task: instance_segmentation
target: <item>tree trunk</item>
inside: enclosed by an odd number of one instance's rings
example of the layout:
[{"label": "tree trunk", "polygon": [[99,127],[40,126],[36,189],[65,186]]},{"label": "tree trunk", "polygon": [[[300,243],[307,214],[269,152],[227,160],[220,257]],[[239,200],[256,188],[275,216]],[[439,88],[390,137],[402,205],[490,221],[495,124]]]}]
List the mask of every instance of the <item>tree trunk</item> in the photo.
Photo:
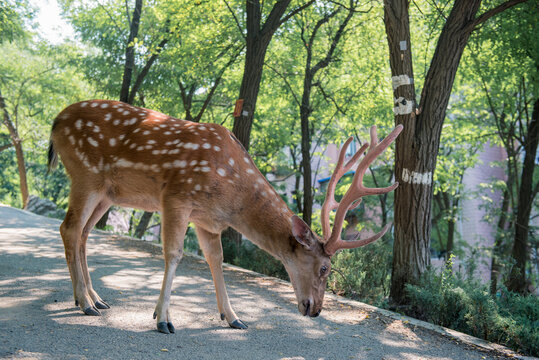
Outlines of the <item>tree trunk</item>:
[{"label": "tree trunk", "polygon": [[265,56],[268,46],[274,33],[281,24],[281,18],[289,4],[291,0],[280,0],[275,3],[265,23],[261,26],[262,11],[259,0],[246,0],[247,25],[246,46],[246,55],[243,76],[239,95],[239,99],[243,99],[243,108],[239,115],[234,118],[233,132],[246,149],[248,150],[253,119],[262,75]]},{"label": "tree trunk", "polygon": [[503,234],[506,230],[507,224],[507,216],[509,208],[509,202],[510,196],[509,192],[511,188],[512,179],[508,179],[507,184],[507,188],[504,190],[500,216],[499,220],[497,224],[497,232],[492,252],[490,280],[490,291],[491,295],[495,295],[497,291],[498,278],[500,273],[500,269],[501,267],[499,262],[502,251]]},{"label": "tree trunk", "polygon": [[521,176],[521,182],[519,192],[515,229],[515,237],[512,252],[512,256],[515,261],[515,265],[513,266],[507,286],[509,290],[523,294],[528,293],[526,277],[526,266],[528,255],[528,245],[529,225],[531,210],[534,198],[533,179],[535,164],[535,160],[539,139],[539,99],[535,101],[532,116],[532,120],[529,124],[524,146],[525,154]]},{"label": "tree trunk", "polygon": [[[135,66],[135,47],[131,44],[138,35],[141,14],[142,0],[136,0],[135,7],[132,20],[130,24],[130,31],[126,47],[126,54],[122,84],[120,91],[120,101],[128,103],[134,99],[134,93],[130,97],[130,92],[132,77]],[[95,227],[99,229],[104,229],[107,223],[110,212],[109,208],[96,224]],[[142,82],[142,78],[140,77],[140,84],[137,78],[137,88]]]},{"label": "tree trunk", "polygon": [[311,113],[310,98],[313,77],[310,71],[310,64],[308,64],[308,68],[306,69],[304,81],[304,87],[301,106],[300,109],[301,133],[301,148],[302,158],[303,180],[303,203],[302,207],[303,213],[303,219],[310,227],[312,218],[313,199],[312,182],[311,153],[311,132],[309,128],[309,118]]},{"label": "tree trunk", "polygon": [[26,208],[28,201],[29,195],[24,156],[24,154],[22,146],[22,142],[19,136],[17,129],[12,121],[1,92],[0,93],[0,108],[3,113],[3,124],[7,127],[10,137],[12,143],[15,149],[17,161],[19,176],[20,189],[22,201],[22,209]]},{"label": "tree trunk", "polygon": [[141,217],[141,218],[135,230],[134,236],[137,238],[142,239],[150,222],[153,215],[153,212],[149,212],[145,211]]},{"label": "tree trunk", "polygon": [[142,0],[136,0],[135,4],[135,8],[133,12],[133,16],[132,20],[130,24],[130,31],[128,39],[126,46],[126,50],[124,71],[121,90],[120,93],[120,101],[128,103],[129,99],[129,93],[131,88],[131,84],[132,76],[135,66],[135,48],[133,44],[134,39],[138,36],[138,33],[140,22],[142,4]]},{"label": "tree trunk", "polygon": [[396,141],[396,161],[395,172],[400,184],[395,193],[395,235],[393,264],[390,297],[395,304],[406,304],[405,284],[410,283],[417,283],[421,274],[425,271],[430,262],[431,206],[433,193],[432,182],[439,146],[441,131],[453,83],[460,59],[473,27],[472,23],[480,5],[481,0],[456,0],[438,41],[421,95],[421,105],[417,110],[413,82],[413,71],[409,27],[408,0],[384,0],[384,18],[390,53],[390,63],[394,87],[395,109],[395,124],[404,124],[404,130]]}]

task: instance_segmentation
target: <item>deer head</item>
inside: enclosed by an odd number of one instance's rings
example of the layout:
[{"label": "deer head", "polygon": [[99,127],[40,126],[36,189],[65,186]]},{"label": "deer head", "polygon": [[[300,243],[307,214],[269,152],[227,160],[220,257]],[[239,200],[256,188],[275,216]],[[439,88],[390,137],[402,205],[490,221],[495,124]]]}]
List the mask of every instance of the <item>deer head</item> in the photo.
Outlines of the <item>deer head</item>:
[{"label": "deer head", "polygon": [[[342,226],[347,211],[356,207],[361,203],[362,196],[384,194],[396,189],[398,182],[386,188],[366,188],[363,184],[363,177],[370,164],[393,142],[403,129],[403,125],[399,125],[379,144],[375,125],[371,127],[370,132],[371,143],[366,143],[344,164],[346,151],[353,138],[351,137],[346,141],[340,151],[337,164],[328,185],[325,201],[322,207],[321,220],[323,234],[321,238],[312,232],[305,222],[295,215],[291,217],[293,235],[297,243],[301,245],[298,249],[292,252],[296,261],[283,261],[291,279],[298,302],[298,310],[304,315],[315,317],[319,315],[321,310],[328,277],[331,266],[331,258],[338,250],[357,248],[372,243],[384,235],[391,226],[387,223],[380,232],[366,239],[356,239],[348,241],[341,239]],[[351,169],[368,148],[367,152],[358,165],[350,187],[340,202],[336,201],[334,196],[337,183],[342,176]],[[336,210],[333,229],[330,225],[330,214],[332,210]]]}]

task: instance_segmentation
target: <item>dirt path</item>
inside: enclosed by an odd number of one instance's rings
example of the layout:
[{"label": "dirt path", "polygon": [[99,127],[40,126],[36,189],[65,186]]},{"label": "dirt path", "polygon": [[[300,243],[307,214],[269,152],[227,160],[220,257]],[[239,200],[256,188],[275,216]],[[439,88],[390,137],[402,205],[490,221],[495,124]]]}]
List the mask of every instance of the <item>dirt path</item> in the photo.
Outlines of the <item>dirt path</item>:
[{"label": "dirt path", "polygon": [[70,279],[58,230],[60,222],[0,205],[0,358],[51,359],[491,359],[507,357],[502,352],[482,350],[423,328],[421,324],[396,315],[388,316],[363,304],[330,297],[320,317],[314,319],[301,316],[297,311],[293,291],[290,285],[282,281],[227,267],[225,275],[232,304],[239,316],[250,328],[245,331],[232,329],[219,318],[210,272],[205,262],[194,256],[185,256],[178,268],[172,298],[171,312],[176,328],[176,334],[166,335],[156,332],[152,315],[159,292],[163,271],[163,263],[160,249],[146,243],[102,234],[92,234],[88,244],[90,269],[95,290],[113,307],[100,317],[85,316],[74,306]]}]

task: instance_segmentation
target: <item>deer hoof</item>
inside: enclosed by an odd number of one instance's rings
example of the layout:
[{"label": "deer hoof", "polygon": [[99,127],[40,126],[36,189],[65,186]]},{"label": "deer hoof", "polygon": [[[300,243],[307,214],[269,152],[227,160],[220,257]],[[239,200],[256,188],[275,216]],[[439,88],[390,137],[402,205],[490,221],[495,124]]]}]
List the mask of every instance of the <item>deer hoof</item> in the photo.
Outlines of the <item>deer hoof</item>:
[{"label": "deer hoof", "polygon": [[75,306],[78,307],[79,305],[79,304],[78,300],[75,300]]},{"label": "deer hoof", "polygon": [[104,301],[96,301],[95,303],[95,307],[98,309],[110,309],[110,306]]},{"label": "deer hoof", "polygon": [[241,321],[242,320],[237,319],[228,325],[231,326],[229,327],[236,329],[246,329],[249,327]]},{"label": "deer hoof", "polygon": [[225,320],[225,315],[226,314],[222,313],[220,315],[221,320]]},{"label": "deer hoof", "polygon": [[157,325],[157,327],[158,331],[162,333],[169,334],[171,333],[170,329],[172,326],[172,333],[174,333],[174,328],[172,325],[172,323],[163,322],[159,322]]},{"label": "deer hoof", "polygon": [[83,310],[86,315],[95,316],[100,316],[101,314],[95,307],[91,306],[89,306]]}]

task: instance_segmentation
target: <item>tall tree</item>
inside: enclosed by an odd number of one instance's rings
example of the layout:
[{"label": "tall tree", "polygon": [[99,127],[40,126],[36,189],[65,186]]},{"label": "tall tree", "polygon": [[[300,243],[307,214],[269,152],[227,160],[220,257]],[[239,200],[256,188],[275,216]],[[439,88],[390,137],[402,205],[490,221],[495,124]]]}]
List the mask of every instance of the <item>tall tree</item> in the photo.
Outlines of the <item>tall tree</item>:
[{"label": "tall tree", "polygon": [[478,26],[493,16],[525,0],[515,0],[507,1],[477,16],[482,0],[455,0],[440,34],[423,86],[420,98],[422,103],[417,104],[415,93],[410,34],[409,0],[384,0],[384,19],[389,48],[391,72],[394,91],[394,100],[395,124],[404,124],[404,129],[396,142],[396,177],[400,184],[395,193],[395,238],[390,297],[395,304],[406,304],[405,284],[416,283],[431,261],[429,253],[431,230],[431,207],[433,192],[432,182],[440,141],[440,137],[453,84],[460,60],[471,33]]},{"label": "tall tree", "polygon": [[240,31],[244,36],[246,47],[246,51],[243,75],[239,93],[239,97],[242,101],[241,111],[237,113],[234,119],[233,132],[246,149],[249,149],[249,144],[250,136],[262,75],[266,51],[275,32],[281,25],[293,16],[312,4],[313,0],[308,1],[302,5],[296,8],[286,15],[284,15],[287,8],[292,0],[278,0],[273,6],[263,23],[262,5],[259,0],[247,0],[245,4],[246,16],[246,33],[241,26]]}]

